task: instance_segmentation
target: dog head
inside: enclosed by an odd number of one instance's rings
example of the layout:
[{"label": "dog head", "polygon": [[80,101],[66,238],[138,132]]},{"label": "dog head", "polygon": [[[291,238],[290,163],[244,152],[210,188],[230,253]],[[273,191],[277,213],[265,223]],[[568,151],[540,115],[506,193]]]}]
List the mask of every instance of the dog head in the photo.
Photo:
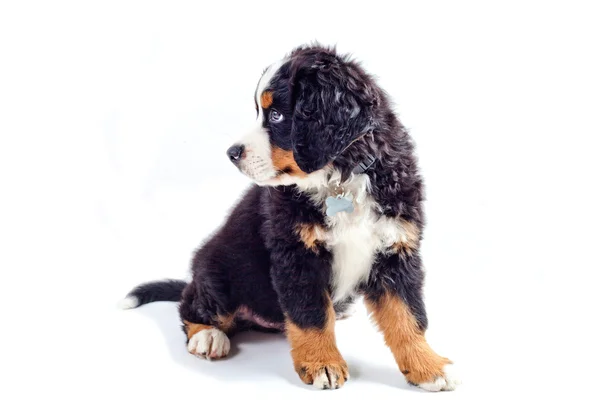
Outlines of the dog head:
[{"label": "dog head", "polygon": [[286,185],[310,182],[311,177],[333,167],[337,158],[357,140],[374,129],[374,114],[378,99],[378,93],[371,80],[358,65],[346,57],[336,54],[335,50],[316,45],[297,48],[283,60],[267,68],[258,83],[255,95],[255,103],[257,114],[257,123],[249,133],[228,149],[227,154],[231,160],[241,171],[260,185]]}]

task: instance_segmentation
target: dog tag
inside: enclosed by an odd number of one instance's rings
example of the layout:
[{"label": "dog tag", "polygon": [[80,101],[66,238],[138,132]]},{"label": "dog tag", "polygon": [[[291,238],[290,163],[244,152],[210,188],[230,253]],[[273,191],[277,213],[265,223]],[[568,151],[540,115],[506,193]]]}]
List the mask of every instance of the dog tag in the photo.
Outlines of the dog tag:
[{"label": "dog tag", "polygon": [[346,212],[351,213],[354,211],[353,202],[352,203],[353,198],[351,194],[345,196],[340,195],[327,197],[326,202],[326,215],[330,217],[335,215],[340,212]]}]

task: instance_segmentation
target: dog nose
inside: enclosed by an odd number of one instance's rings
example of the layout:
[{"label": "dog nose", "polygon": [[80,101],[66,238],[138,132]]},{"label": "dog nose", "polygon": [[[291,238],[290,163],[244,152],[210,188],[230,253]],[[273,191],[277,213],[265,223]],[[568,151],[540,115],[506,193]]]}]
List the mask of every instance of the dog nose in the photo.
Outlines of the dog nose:
[{"label": "dog nose", "polygon": [[244,145],[233,145],[227,150],[227,154],[230,159],[233,163],[236,163],[240,161],[243,156],[244,151],[245,149]]}]

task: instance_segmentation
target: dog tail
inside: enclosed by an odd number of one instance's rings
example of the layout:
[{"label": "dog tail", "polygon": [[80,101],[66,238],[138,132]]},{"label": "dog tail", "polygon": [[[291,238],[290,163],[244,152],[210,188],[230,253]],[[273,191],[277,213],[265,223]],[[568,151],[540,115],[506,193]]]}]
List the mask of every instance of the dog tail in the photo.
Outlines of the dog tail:
[{"label": "dog tail", "polygon": [[126,297],[119,302],[119,307],[123,309],[132,309],[151,302],[162,301],[171,301],[176,302],[180,300],[183,291],[187,284],[185,281],[169,279],[170,280],[154,281],[140,284],[129,292]]}]

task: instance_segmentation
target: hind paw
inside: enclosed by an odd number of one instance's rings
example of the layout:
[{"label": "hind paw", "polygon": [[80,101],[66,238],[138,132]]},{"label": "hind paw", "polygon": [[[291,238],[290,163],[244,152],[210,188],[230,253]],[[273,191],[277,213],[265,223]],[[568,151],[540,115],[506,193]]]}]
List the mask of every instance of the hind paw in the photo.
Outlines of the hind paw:
[{"label": "hind paw", "polygon": [[189,339],[187,347],[190,353],[201,358],[209,359],[209,360],[222,358],[227,356],[230,350],[230,341],[225,333],[215,328],[211,328],[202,330],[196,333]]}]

